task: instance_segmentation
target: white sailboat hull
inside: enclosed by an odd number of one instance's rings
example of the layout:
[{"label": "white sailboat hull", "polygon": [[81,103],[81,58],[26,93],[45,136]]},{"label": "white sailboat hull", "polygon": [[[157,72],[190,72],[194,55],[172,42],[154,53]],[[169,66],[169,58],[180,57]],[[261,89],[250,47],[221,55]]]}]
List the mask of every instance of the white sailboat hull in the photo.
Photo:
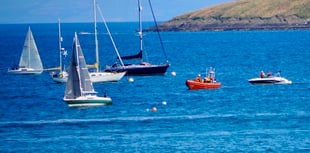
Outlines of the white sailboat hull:
[{"label": "white sailboat hull", "polygon": [[29,75],[33,74],[37,74],[37,75],[42,73],[44,71],[42,70],[37,70],[30,68],[19,68],[15,69],[9,69],[8,72],[10,74],[25,74],[25,75],[29,74]]},{"label": "white sailboat hull", "polygon": [[90,77],[90,78],[93,83],[106,82],[116,82],[120,80],[126,73],[127,72],[116,72],[118,73],[114,72],[91,72],[89,73]]},{"label": "white sailboat hull", "polygon": [[[126,73],[127,72],[116,72],[118,73],[110,72],[91,72],[90,74],[89,72],[90,78],[90,80],[94,83],[111,82],[116,82],[120,80]],[[68,78],[68,75],[59,75],[53,76],[52,74],[52,78],[55,82],[60,83],[66,83]]]},{"label": "white sailboat hull", "polygon": [[63,100],[67,103],[69,107],[75,107],[92,106],[96,106],[107,105],[112,104],[112,101],[110,97],[99,97],[95,95],[89,95],[85,96],[81,96],[77,98],[73,99],[68,99],[64,98]]}]

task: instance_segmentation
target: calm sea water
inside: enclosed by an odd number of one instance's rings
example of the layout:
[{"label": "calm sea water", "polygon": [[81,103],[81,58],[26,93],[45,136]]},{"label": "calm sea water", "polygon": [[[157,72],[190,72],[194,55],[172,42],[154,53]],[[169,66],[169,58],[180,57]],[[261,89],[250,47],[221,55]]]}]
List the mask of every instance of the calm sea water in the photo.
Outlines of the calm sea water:
[{"label": "calm sea water", "polygon": [[[129,83],[126,77],[119,82],[95,84],[95,88],[101,96],[106,91],[112,98],[113,104],[109,106],[84,108],[69,108],[62,100],[64,95],[65,85],[54,83],[47,72],[37,76],[29,76],[7,75],[7,69],[18,62],[26,34],[29,25],[0,25],[0,49],[2,57],[0,61],[0,96],[0,152],[310,152],[310,42],[310,31],[246,31],[161,33],[169,60],[172,64],[165,76],[152,76],[134,77],[135,82]],[[56,24],[34,24],[30,25],[37,43],[43,64],[46,68],[58,66],[58,29]],[[135,33],[136,23],[111,23],[110,28],[117,46],[122,56],[138,52],[138,38]],[[184,80],[194,78],[199,73],[203,75],[210,66],[216,67],[216,79],[224,84],[220,89],[191,91],[186,88]],[[251,85],[246,80],[258,76],[261,70],[274,72],[281,70],[284,77],[294,82],[290,85]],[[101,64],[103,68],[107,64],[114,64],[116,55],[103,27],[99,23],[99,43]],[[148,58],[151,63],[165,62],[156,33],[145,33],[145,48]],[[71,54],[71,46],[74,32],[92,32],[93,24],[62,24],[62,31],[64,39],[63,45]],[[93,34],[80,34],[79,38],[87,63],[95,63]],[[157,107],[157,112],[148,111],[153,107]],[[175,70],[176,76],[169,75]],[[162,105],[163,101],[167,101],[167,105]]]}]

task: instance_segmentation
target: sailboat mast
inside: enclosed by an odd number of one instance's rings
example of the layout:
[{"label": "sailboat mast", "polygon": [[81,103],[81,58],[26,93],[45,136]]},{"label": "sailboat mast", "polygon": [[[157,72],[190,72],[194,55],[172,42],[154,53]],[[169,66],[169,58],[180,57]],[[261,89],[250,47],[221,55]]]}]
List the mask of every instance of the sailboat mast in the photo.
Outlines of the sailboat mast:
[{"label": "sailboat mast", "polygon": [[29,26],[29,34],[28,32],[29,35],[27,39],[28,39],[28,60],[27,65],[29,69],[30,67],[30,62],[31,58],[30,55],[31,57],[30,50],[30,45],[32,32],[31,31]]},{"label": "sailboat mast", "polygon": [[60,19],[58,19],[58,29],[59,43],[59,56],[60,62],[59,60],[60,64],[60,71],[62,71],[62,44],[61,46],[62,41],[61,30],[60,23]]},{"label": "sailboat mast", "polygon": [[93,9],[94,13],[93,11],[94,15],[94,31],[95,39],[94,37],[95,41],[95,45],[96,59],[96,63],[95,68],[96,66],[96,71],[99,72],[99,64],[100,66],[99,61],[99,50],[98,45],[97,30],[97,26],[96,11],[96,0],[93,0],[93,7],[94,7]]},{"label": "sailboat mast", "polygon": [[[138,0],[138,4],[139,14],[139,33],[138,31],[140,42],[140,52],[144,51],[143,50],[143,41],[142,26],[142,9],[141,0]],[[142,57],[141,61],[143,59]]]}]

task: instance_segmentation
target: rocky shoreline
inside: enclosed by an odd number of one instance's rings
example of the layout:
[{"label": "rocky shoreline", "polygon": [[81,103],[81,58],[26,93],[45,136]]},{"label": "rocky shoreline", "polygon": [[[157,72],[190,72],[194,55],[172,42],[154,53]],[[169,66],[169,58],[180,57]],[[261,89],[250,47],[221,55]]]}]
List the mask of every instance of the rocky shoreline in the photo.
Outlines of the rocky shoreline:
[{"label": "rocky shoreline", "polygon": [[[255,18],[217,18],[213,17],[205,18],[175,18],[169,21],[165,22],[161,24],[157,27],[159,31],[217,31],[240,30],[291,30],[306,29],[310,29],[310,21],[300,18],[297,16],[288,16],[284,17],[278,16],[274,16],[276,17],[266,18],[257,17]],[[156,27],[150,27],[152,28],[146,29],[146,31],[157,31]]]},{"label": "rocky shoreline", "polygon": [[[190,32],[203,31],[228,31],[255,30],[293,30],[310,29],[310,24],[301,24],[303,25],[297,24],[290,25],[286,24],[263,24],[259,25],[243,24],[210,24],[202,25],[189,23],[185,23],[178,26],[176,25],[159,25],[158,28],[159,31],[173,32],[186,31]],[[151,28],[144,30],[150,32],[152,31],[156,31],[157,30],[156,26]]]}]

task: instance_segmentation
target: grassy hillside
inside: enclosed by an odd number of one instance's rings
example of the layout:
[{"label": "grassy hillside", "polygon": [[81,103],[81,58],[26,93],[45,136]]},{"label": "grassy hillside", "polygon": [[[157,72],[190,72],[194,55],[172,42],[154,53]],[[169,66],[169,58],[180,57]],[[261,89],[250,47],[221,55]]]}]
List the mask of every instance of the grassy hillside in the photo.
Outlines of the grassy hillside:
[{"label": "grassy hillside", "polygon": [[237,1],[226,3],[192,12],[181,15],[174,18],[160,25],[160,30],[173,31],[182,31],[217,30],[250,29],[279,29],[310,28],[309,20],[310,22],[310,0],[237,0]]},{"label": "grassy hillside", "polygon": [[227,3],[220,5],[208,8],[186,14],[179,17],[208,17],[212,16],[233,17],[256,17],[269,18],[277,15],[280,16],[285,16],[296,15],[302,18],[310,18],[310,0],[241,0],[235,2]]}]

